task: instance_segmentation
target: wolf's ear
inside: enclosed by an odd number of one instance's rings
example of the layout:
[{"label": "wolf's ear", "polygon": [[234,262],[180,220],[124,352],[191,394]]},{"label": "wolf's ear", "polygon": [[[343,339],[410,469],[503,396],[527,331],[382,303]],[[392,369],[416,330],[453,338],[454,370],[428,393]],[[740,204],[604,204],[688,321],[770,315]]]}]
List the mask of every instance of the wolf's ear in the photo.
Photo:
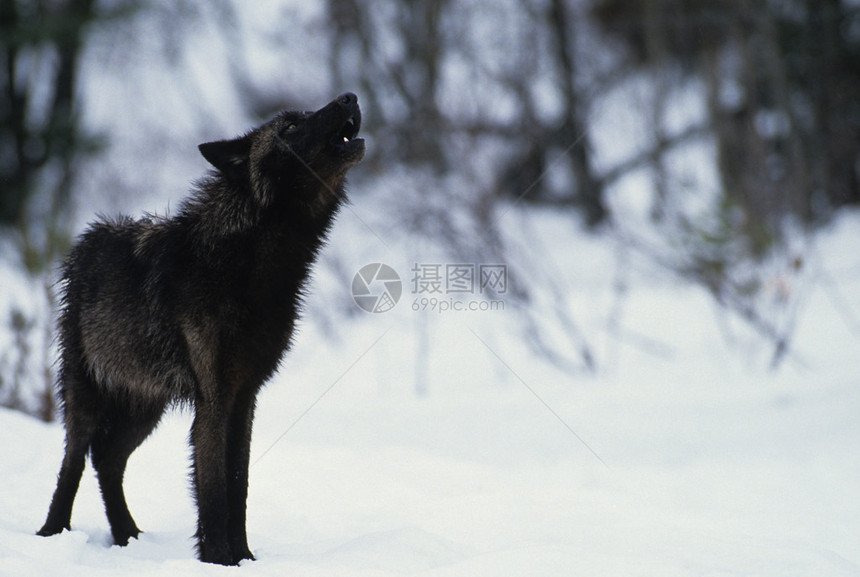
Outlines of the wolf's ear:
[{"label": "wolf's ear", "polygon": [[251,139],[247,136],[231,140],[224,140],[200,144],[198,148],[205,159],[216,168],[229,177],[237,177],[247,173],[248,168]]}]

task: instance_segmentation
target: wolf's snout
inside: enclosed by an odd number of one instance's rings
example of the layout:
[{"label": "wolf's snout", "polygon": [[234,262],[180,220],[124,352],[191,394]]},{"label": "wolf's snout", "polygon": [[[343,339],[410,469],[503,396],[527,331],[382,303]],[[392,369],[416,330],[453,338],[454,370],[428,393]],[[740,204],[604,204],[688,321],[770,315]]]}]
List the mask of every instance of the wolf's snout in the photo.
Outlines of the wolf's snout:
[{"label": "wolf's snout", "polygon": [[337,97],[336,100],[339,103],[343,105],[352,105],[357,103],[357,97],[354,93],[348,92]]},{"label": "wolf's snout", "polygon": [[[338,144],[345,144],[358,139],[357,138],[361,125],[361,112],[357,102],[358,98],[353,92],[348,92],[340,95],[333,100],[324,110],[334,107],[338,112],[340,126],[336,128],[335,141]],[[345,120],[341,115],[346,114]]]}]

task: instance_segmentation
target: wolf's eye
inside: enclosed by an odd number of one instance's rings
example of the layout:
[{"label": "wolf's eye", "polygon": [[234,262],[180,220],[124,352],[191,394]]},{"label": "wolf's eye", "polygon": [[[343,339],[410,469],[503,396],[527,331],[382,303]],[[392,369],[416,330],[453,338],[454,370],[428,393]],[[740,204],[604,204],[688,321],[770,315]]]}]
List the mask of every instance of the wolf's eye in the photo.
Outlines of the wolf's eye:
[{"label": "wolf's eye", "polygon": [[298,127],[298,125],[294,122],[292,122],[288,124],[281,130],[285,133],[287,133],[294,132]]}]

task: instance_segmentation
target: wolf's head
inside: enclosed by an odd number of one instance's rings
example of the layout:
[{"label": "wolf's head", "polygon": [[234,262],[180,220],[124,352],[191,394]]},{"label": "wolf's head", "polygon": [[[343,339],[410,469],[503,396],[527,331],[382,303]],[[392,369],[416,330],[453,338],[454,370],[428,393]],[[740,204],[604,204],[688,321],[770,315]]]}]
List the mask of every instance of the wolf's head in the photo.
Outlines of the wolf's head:
[{"label": "wolf's head", "polygon": [[318,111],[284,111],[267,123],[239,138],[200,144],[199,149],[202,154],[220,173],[222,177],[241,186],[248,185],[260,203],[267,206],[279,202],[290,204],[296,201],[317,207],[331,203],[342,194],[342,187],[346,172],[363,158],[365,151],[365,141],[357,137],[361,123],[361,114],[355,93],[344,93]]}]

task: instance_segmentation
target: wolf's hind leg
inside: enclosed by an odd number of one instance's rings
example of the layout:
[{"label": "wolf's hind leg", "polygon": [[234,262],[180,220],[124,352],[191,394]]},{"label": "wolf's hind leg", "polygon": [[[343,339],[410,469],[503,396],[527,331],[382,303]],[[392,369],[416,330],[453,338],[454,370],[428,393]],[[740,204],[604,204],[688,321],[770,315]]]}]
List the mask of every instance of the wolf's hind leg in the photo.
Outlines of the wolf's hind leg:
[{"label": "wolf's hind leg", "polygon": [[123,478],[129,456],[149,435],[157,425],[163,413],[164,405],[128,408],[117,402],[112,402],[104,412],[92,444],[92,461],[97,474],[107,516],[115,544],[125,546],[132,537],[137,538],[140,532],[128,509],[123,488]]},{"label": "wolf's hind leg", "polygon": [[94,390],[83,371],[77,373],[70,371],[60,375],[63,382],[62,388],[66,391],[64,401],[64,417],[66,433],[65,454],[58,477],[56,489],[53,496],[46,521],[37,534],[43,536],[50,536],[61,532],[65,529],[69,529],[74,501],[85,465],[86,457],[93,439],[99,416],[98,399],[88,393]]}]

